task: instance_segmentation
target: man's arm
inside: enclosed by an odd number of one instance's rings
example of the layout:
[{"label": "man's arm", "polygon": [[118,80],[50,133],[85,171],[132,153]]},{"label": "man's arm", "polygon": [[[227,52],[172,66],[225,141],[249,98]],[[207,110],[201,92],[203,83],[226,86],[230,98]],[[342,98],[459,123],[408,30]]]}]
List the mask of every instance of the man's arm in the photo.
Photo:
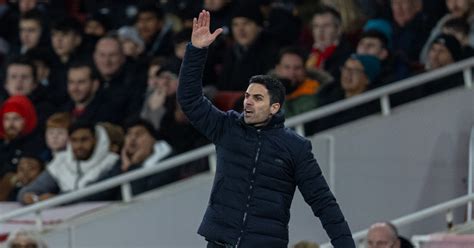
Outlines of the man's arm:
[{"label": "man's arm", "polygon": [[223,30],[218,28],[212,35],[209,30],[210,20],[209,12],[202,10],[198,19],[194,18],[192,35],[190,44],[188,44],[181,68],[179,78],[179,82],[177,94],[178,101],[183,111],[192,124],[211,141],[216,142],[220,136],[223,125],[223,121],[226,115],[217,109],[203,96],[202,89],[202,76],[207,54],[207,48]]},{"label": "man's arm", "polygon": [[311,144],[309,141],[305,141],[304,148],[299,156],[301,159],[297,165],[295,172],[296,182],[305,200],[311,207],[315,215],[320,219],[323,226],[331,241],[332,245],[336,248],[350,248],[355,246],[350,229],[338,204],[334,196],[330,190],[323,176],[320,168],[313,156],[312,151]]},{"label": "man's arm", "polygon": [[57,194],[59,191],[59,187],[52,175],[47,171],[49,170],[44,170],[35,180],[28,185],[23,187],[18,194],[17,200],[23,204],[31,204],[39,200],[41,200],[41,196],[46,196],[50,194]]}]

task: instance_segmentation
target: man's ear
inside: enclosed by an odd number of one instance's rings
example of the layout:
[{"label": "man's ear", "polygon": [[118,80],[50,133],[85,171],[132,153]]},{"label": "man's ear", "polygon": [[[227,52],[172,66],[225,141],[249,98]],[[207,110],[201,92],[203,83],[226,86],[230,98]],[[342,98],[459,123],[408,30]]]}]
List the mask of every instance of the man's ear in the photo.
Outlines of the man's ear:
[{"label": "man's ear", "polygon": [[281,107],[280,103],[273,103],[270,108],[270,112],[272,116],[273,115],[277,113],[280,109]]}]

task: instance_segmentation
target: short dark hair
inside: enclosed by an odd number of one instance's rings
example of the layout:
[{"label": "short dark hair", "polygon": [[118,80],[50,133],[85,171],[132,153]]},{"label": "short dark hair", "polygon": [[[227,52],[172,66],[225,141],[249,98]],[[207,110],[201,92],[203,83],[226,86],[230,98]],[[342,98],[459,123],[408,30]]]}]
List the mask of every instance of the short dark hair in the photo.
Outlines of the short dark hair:
[{"label": "short dark hair", "polygon": [[316,10],[314,14],[313,13],[313,17],[317,15],[323,15],[328,14],[332,15],[335,20],[337,25],[340,26],[342,25],[342,18],[340,13],[334,8],[330,6],[326,5],[320,5]]},{"label": "short dark hair", "polygon": [[256,83],[265,86],[269,93],[270,97],[270,104],[277,103],[279,103],[282,107],[284,102],[286,93],[285,87],[283,85],[279,80],[271,76],[265,75],[257,75],[252,77],[251,77],[249,81],[249,84]]},{"label": "short dark hair", "polygon": [[138,11],[136,17],[135,22],[137,21],[140,14],[145,13],[153,13],[158,20],[163,20],[164,18],[164,13],[163,11],[158,4],[149,3],[145,3],[138,6]]},{"label": "short dark hair", "polygon": [[44,18],[43,20],[43,15],[37,10],[33,9],[33,10],[28,11],[21,15],[20,20],[33,20],[39,23],[42,28],[43,28]]},{"label": "short dark hair", "polygon": [[298,56],[303,62],[303,64],[306,60],[306,56],[307,57],[304,51],[300,47],[294,46],[288,46],[290,47],[285,47],[280,50],[278,56],[278,63],[280,63],[284,55],[290,54]]},{"label": "short dark hair", "polygon": [[96,136],[95,129],[95,125],[92,123],[84,121],[76,121],[70,126],[68,130],[68,134],[70,135],[76,131],[80,129],[86,129],[90,131],[95,138]]},{"label": "short dark hair", "polygon": [[363,39],[366,38],[373,38],[378,39],[381,43],[383,48],[388,48],[388,43],[389,41],[386,35],[379,31],[378,30],[370,29],[370,30],[363,32],[360,37],[359,42]]},{"label": "short dark hair", "polygon": [[73,69],[76,69],[85,67],[89,69],[90,73],[89,77],[90,77],[91,80],[99,80],[99,74],[95,67],[90,61],[84,60],[74,60],[70,65],[68,69],[68,72]]},{"label": "short dark hair", "polygon": [[[5,67],[8,71],[8,67],[9,67],[12,65],[22,65],[29,66],[32,70],[32,76],[35,84],[36,83],[37,83],[36,71],[36,67],[32,60],[26,56],[22,55],[19,55],[21,56],[14,57],[8,61],[7,66]],[[7,76],[6,73],[5,76]]]},{"label": "short dark hair", "polygon": [[49,68],[50,68],[52,64],[52,60],[53,60],[50,53],[49,52],[46,48],[34,47],[36,48],[29,49],[26,53],[25,55],[33,62],[39,61]]},{"label": "short dark hair", "polygon": [[65,17],[56,20],[52,22],[51,27],[51,31],[58,31],[64,33],[68,33],[72,32],[76,34],[77,35],[82,35],[82,26],[75,18],[69,17]]},{"label": "short dark hair", "polygon": [[470,27],[468,23],[465,18],[453,18],[446,21],[446,22],[443,26],[443,28],[450,28],[458,32],[460,32],[466,35],[470,34],[469,33]]},{"label": "short dark hair", "polygon": [[21,155],[20,159],[24,158],[27,159],[33,159],[37,162],[39,166],[41,171],[44,170],[45,166],[44,162],[40,156],[36,153],[31,151],[23,151],[25,152]]},{"label": "short dark hair", "polygon": [[151,136],[156,140],[162,139],[161,138],[158,132],[150,121],[147,120],[142,118],[134,118],[129,120],[124,124],[126,132],[131,128],[138,126],[144,127]]}]

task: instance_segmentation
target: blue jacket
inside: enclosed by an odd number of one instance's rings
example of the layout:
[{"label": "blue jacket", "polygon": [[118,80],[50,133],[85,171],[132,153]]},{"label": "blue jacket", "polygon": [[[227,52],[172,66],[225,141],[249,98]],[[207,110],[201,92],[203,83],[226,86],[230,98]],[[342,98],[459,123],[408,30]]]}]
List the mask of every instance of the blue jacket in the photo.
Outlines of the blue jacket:
[{"label": "blue jacket", "polygon": [[182,109],[194,126],[216,145],[217,159],[217,168],[209,203],[198,233],[207,239],[242,247],[288,247],[288,224],[290,217],[290,208],[296,186],[298,186],[305,200],[311,207],[315,215],[319,217],[335,248],[355,247],[348,225],[313,156],[310,142],[284,126],[284,116],[280,113],[276,114],[267,126],[258,129],[245,123],[242,115],[234,111],[223,112],[214,107],[203,95],[201,81],[207,53],[207,49],[198,49],[189,44],[181,69],[177,96]]}]

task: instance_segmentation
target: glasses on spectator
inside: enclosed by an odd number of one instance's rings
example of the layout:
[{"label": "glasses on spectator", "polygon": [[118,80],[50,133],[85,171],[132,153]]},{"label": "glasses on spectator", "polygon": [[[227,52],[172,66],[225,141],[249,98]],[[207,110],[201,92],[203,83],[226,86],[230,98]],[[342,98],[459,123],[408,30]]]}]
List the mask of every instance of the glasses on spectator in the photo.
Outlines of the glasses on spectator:
[{"label": "glasses on spectator", "polygon": [[362,69],[356,68],[352,68],[345,66],[341,66],[343,67],[340,67],[341,72],[343,73],[347,73],[355,75],[359,75],[364,74],[364,70]]}]

